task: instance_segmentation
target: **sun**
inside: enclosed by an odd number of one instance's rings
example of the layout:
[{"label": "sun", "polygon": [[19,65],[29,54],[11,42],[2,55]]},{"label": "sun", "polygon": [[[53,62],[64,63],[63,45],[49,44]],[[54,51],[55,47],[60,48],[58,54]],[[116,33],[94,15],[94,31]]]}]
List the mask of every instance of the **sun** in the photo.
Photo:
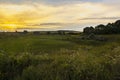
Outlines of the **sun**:
[{"label": "sun", "polygon": [[6,27],[9,31],[15,31],[17,29],[17,25],[15,24],[7,24]]},{"label": "sun", "polygon": [[12,31],[12,32],[16,30],[18,25],[16,24],[1,24],[1,29],[7,31]]},{"label": "sun", "polygon": [[17,25],[15,24],[7,24],[8,26],[8,28],[13,28],[13,29],[17,28]]}]

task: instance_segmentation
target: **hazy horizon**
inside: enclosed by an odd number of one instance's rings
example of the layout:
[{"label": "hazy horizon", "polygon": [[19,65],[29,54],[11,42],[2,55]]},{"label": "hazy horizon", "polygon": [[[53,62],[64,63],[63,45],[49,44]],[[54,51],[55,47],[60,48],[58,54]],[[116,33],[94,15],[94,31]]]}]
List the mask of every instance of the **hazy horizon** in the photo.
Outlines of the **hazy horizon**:
[{"label": "hazy horizon", "polygon": [[95,26],[99,24],[106,24],[110,22],[114,22],[119,19],[120,19],[120,10],[119,12],[120,4],[120,0],[114,0],[116,1],[110,0],[63,0],[65,1],[59,0],[0,0],[0,31],[14,31],[19,30],[17,31],[24,30],[28,30],[32,31],[37,30],[43,31],[65,30],[69,30],[82,31],[83,28],[89,26]]}]

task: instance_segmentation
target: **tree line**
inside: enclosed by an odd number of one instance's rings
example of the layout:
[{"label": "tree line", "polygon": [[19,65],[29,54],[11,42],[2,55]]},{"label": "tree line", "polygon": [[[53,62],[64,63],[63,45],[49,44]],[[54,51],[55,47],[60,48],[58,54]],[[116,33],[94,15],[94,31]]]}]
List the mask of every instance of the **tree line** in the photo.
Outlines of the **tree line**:
[{"label": "tree line", "polygon": [[85,27],[83,31],[83,33],[88,34],[94,33],[95,34],[120,34],[120,20],[118,20],[114,23],[109,23],[106,25],[101,24],[94,27],[90,26],[92,27]]}]

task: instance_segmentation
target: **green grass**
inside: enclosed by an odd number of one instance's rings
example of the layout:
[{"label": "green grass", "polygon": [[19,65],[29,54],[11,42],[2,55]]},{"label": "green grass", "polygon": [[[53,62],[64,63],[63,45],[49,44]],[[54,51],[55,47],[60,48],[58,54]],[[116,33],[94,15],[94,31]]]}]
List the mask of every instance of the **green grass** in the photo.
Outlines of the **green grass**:
[{"label": "green grass", "polygon": [[107,38],[109,40],[106,42],[102,41],[86,40],[81,40],[79,39],[80,35],[72,36],[74,35],[41,35],[37,36],[33,35],[23,35],[25,36],[20,35],[14,36],[8,35],[3,38],[0,39],[0,52],[1,50],[0,57],[0,80],[119,80],[120,74],[120,35],[101,35]]},{"label": "green grass", "polygon": [[0,49],[6,52],[7,53],[25,53],[23,52],[38,53],[36,54],[41,53],[49,53],[53,52],[54,54],[54,52],[59,50],[63,48],[71,49],[74,48],[75,44],[74,44],[69,41],[62,40],[65,39],[65,36],[57,36],[59,35],[54,36],[50,36],[44,35],[45,36],[41,35],[43,36],[26,36],[14,38],[13,36],[13,38],[1,39],[0,42]]}]

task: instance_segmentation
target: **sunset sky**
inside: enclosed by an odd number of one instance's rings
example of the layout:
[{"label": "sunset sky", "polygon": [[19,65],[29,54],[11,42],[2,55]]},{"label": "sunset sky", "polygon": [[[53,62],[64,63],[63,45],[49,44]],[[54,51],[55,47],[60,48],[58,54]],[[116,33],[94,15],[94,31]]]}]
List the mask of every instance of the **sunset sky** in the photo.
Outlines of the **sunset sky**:
[{"label": "sunset sky", "polygon": [[109,22],[113,22],[119,19],[120,19],[120,0],[0,0],[0,31],[14,31],[19,30],[17,31],[26,30],[66,30],[73,30],[82,31],[83,28],[87,26],[94,26],[98,24],[106,24]]}]

